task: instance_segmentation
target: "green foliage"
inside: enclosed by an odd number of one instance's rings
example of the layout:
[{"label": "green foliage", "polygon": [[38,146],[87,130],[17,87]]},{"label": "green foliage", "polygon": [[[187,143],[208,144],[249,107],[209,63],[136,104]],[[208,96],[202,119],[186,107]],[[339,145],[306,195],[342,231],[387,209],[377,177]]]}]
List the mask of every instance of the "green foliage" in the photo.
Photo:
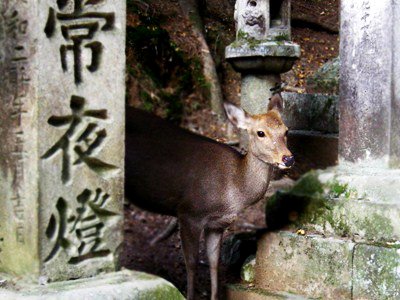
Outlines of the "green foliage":
[{"label": "green foliage", "polygon": [[288,35],[289,34],[280,34],[276,36],[275,35],[275,40],[278,41],[290,41],[290,39]]},{"label": "green foliage", "polygon": [[143,109],[149,112],[153,111],[154,105],[153,100],[150,95],[146,92],[145,91],[141,91],[140,93],[140,97],[142,101],[143,105]]},{"label": "green foliage", "polygon": [[337,181],[336,180],[330,183],[330,187],[329,196],[333,198],[338,198],[342,196],[346,196],[346,198],[349,196],[347,196],[349,192],[348,189],[348,184],[341,184]]}]

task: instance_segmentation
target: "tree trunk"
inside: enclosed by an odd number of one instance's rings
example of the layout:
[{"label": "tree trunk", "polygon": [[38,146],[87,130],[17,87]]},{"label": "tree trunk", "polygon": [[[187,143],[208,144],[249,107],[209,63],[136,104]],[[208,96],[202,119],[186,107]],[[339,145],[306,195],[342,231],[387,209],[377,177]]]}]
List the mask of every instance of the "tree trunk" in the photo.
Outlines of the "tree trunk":
[{"label": "tree trunk", "polygon": [[203,67],[203,74],[206,80],[210,86],[210,96],[211,108],[219,117],[224,119],[225,115],[223,107],[223,98],[220,83],[216,69],[215,63],[210,51],[209,47],[205,39],[203,31],[203,23],[201,18],[199,9],[200,5],[199,0],[179,0],[180,5],[183,12],[186,18],[190,19],[192,26],[192,30],[199,42],[201,47],[201,59]]}]

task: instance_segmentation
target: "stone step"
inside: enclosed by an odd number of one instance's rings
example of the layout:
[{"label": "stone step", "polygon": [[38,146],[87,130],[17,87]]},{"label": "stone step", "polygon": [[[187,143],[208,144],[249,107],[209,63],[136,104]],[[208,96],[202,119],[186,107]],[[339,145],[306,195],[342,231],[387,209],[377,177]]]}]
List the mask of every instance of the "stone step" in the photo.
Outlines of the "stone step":
[{"label": "stone step", "polygon": [[95,277],[61,282],[57,282],[44,285],[35,285],[19,281],[15,282],[11,279],[2,279],[0,275],[0,299],[5,300],[54,300],[85,299],[108,300],[149,300],[147,299],[160,300],[168,299],[175,300],[184,300],[184,298],[177,288],[167,281],[159,277],[136,271],[123,270],[123,271],[101,275]]},{"label": "stone step", "polygon": [[[266,211],[267,224],[270,229],[278,229],[284,227],[294,229],[303,229],[308,232],[339,238],[344,237],[351,238],[358,242],[377,243],[390,246],[394,242],[400,240],[400,197],[397,201],[384,201],[385,197],[381,195],[382,202],[370,195],[376,195],[367,188],[356,188],[357,178],[344,180],[342,175],[336,177],[335,172],[311,172],[302,177],[294,186],[287,190],[278,192],[268,200]],[[382,178],[374,178],[369,184],[374,186],[377,181],[382,181]],[[395,196],[400,192],[395,190],[397,185],[393,185],[392,192]],[[400,177],[392,177],[385,185],[390,185],[392,180]],[[387,187],[381,185],[382,189]]]},{"label": "stone step", "polygon": [[285,300],[283,299],[292,300],[307,300],[312,298],[306,298],[302,296],[290,293],[284,292],[271,292],[251,286],[247,285],[239,284],[233,285],[227,285],[227,300]]},{"label": "stone step", "polygon": [[318,235],[301,235],[287,231],[264,234],[259,241],[255,267],[255,278],[254,283],[257,288],[269,291],[285,291],[310,297],[326,299],[400,299],[400,248],[398,244],[387,247],[358,243],[345,239],[329,238]]}]

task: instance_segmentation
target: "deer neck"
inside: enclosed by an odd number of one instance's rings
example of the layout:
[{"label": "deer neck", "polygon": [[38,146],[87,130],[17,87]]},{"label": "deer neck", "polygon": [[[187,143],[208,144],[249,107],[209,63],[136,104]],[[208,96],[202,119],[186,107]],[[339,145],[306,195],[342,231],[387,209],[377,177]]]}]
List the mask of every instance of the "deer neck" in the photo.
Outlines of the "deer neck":
[{"label": "deer neck", "polygon": [[264,162],[255,156],[254,156],[250,150],[247,155],[245,155],[242,162],[243,166],[241,174],[242,180],[242,190],[246,200],[246,206],[250,205],[261,199],[265,194],[267,190],[271,177],[273,168],[268,164]]}]

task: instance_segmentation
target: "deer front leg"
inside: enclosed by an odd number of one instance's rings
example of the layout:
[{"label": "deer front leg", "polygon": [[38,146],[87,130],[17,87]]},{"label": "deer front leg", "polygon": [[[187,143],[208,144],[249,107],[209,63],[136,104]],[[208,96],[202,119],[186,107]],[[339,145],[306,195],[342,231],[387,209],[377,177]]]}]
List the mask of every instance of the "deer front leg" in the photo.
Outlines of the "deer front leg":
[{"label": "deer front leg", "polygon": [[209,262],[210,273],[211,277],[211,300],[217,300],[218,296],[218,266],[222,236],[223,231],[218,231],[209,229],[205,229],[205,237],[207,254]]},{"label": "deer front leg", "polygon": [[199,250],[199,242],[202,229],[199,224],[200,223],[190,220],[183,219],[179,220],[180,228],[180,232],[182,247],[183,252],[186,266],[187,276],[187,300],[194,300],[194,284],[196,275],[196,271],[198,262]]}]

